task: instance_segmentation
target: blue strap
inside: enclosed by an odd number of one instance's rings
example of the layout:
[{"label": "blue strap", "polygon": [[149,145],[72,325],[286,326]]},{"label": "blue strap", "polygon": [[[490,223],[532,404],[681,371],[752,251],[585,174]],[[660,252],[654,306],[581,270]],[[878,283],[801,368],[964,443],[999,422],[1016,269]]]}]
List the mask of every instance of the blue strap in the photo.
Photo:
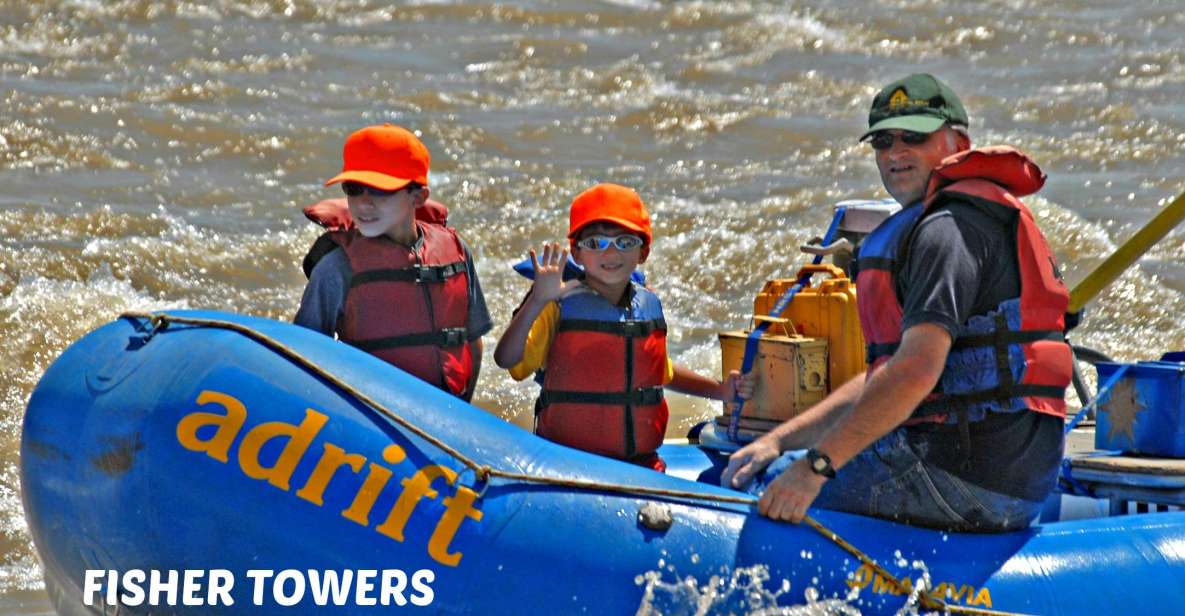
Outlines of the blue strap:
[{"label": "blue strap", "polygon": [[1071,459],[1067,458],[1063,458],[1061,465],[1061,478],[1064,484],[1059,486],[1060,490],[1064,493],[1077,496],[1083,496],[1095,498],[1094,492],[1088,487],[1080,482],[1073,476]]},{"label": "blue strap", "polygon": [[[746,374],[751,371],[755,360],[760,340],[770,324],[767,320],[756,324],[746,341],[741,370],[741,374]],[[810,282],[811,272],[802,275],[777,301],[768,316],[777,317],[786,309],[796,294]],[[735,406],[729,419],[728,438],[734,442],[739,442],[738,437],[740,419],[744,401],[738,396],[734,398]],[[846,210],[846,206],[838,206],[821,243],[826,246],[833,242],[843,217]],[[814,257],[812,264],[817,265],[822,263],[823,255],[819,254]]]},{"label": "blue strap", "polygon": [[1121,366],[1100,386],[1097,393],[1089,403],[1085,405],[1071,420],[1065,427],[1064,433],[1068,434],[1077,426],[1090,410],[1096,407],[1099,400],[1106,394],[1107,394],[1131,366],[1129,363]]}]

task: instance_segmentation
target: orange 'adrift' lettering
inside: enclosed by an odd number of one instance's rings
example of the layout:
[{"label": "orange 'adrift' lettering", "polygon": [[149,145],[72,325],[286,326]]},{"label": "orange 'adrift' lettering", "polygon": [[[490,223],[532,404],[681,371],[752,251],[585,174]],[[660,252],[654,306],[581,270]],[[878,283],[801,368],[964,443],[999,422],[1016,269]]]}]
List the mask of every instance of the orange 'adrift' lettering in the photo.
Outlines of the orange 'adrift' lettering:
[{"label": "orange 'adrift' lettering", "polygon": [[[239,445],[236,458],[239,468],[247,477],[263,481],[283,491],[289,491],[294,472],[330,419],[326,415],[308,407],[299,425],[280,421],[262,423],[248,430]],[[369,528],[371,510],[395,473],[392,469],[368,460],[362,453],[348,452],[334,443],[323,442],[315,466],[296,493],[300,499],[323,508],[326,489],[344,466],[356,475],[366,472],[351,502],[339,515],[355,523]],[[247,421],[248,411],[241,401],[225,393],[204,390],[195,398],[198,405],[215,404],[222,407],[223,413],[199,411],[183,415],[176,428],[177,441],[187,450],[204,453],[216,461],[229,464],[232,446]],[[403,532],[421,500],[436,500],[441,494],[431,486],[439,478],[447,487],[455,484],[458,474],[449,467],[432,464],[415,470],[398,483],[403,487],[382,523],[375,527],[376,532],[398,542],[405,541]],[[450,551],[452,542],[466,519],[479,523],[484,514],[474,505],[481,497],[465,486],[457,486],[451,495],[440,500],[444,508],[427,543],[427,552],[436,561],[448,566],[457,566],[464,555],[459,551]],[[390,444],[381,453],[382,462],[396,467],[405,462],[408,456],[401,446]],[[261,460],[261,452],[268,446],[281,448],[274,461],[267,465]]]}]

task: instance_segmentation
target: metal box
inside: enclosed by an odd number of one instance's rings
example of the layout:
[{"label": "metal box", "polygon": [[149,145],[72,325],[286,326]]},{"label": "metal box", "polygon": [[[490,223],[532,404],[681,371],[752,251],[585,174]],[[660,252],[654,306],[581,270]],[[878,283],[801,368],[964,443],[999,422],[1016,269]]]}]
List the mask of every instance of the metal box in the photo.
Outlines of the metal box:
[{"label": "metal box", "polygon": [[[1127,366],[1126,372],[1109,392],[1103,394],[1099,400],[1096,430],[1096,448],[1167,457],[1185,457],[1185,385],[1185,362],[1162,360],[1131,364],[1111,363],[1097,363],[1099,383],[1104,382],[1123,366]],[[1167,354],[1165,358],[1174,358],[1174,354]]]},{"label": "metal box", "polygon": [[[756,387],[753,398],[745,403],[742,410],[742,428],[764,431],[799,413],[825,397],[828,392],[828,344],[826,340],[793,335],[785,329],[786,323],[784,319],[771,319],[775,322],[759,341],[753,368],[757,376]],[[741,368],[748,331],[720,332],[723,375]],[[725,426],[734,406],[726,402],[724,420]]]}]

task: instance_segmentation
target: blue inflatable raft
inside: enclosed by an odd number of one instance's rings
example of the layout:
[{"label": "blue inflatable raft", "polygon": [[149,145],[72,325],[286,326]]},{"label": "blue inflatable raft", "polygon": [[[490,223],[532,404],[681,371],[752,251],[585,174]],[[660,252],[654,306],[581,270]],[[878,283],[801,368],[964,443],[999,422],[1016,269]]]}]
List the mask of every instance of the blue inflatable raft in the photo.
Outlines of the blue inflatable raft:
[{"label": "blue inflatable raft", "polygon": [[[643,604],[647,578],[708,583],[762,565],[782,605],[837,599],[867,614],[895,613],[911,594],[893,581],[928,576],[930,585],[914,601],[943,602],[955,613],[1101,614],[1163,613],[1185,607],[1185,513],[1176,512],[1056,522],[1001,536],[951,534],[814,509],[814,519],[878,565],[863,561],[819,528],[774,522],[756,515],[743,494],[714,486],[723,455],[690,445],[663,448],[673,471],[665,475],[549,443],[329,338],[287,323],[214,312],[186,311],[164,318],[122,317],[77,341],[49,368],[29,400],[20,453],[26,515],[52,595],[62,613],[159,613],[304,613],[325,610],[366,614],[393,605],[445,613],[633,614]],[[150,589],[145,578],[177,572],[180,599]],[[753,606],[738,597],[713,609],[743,612]],[[355,585],[336,595],[325,587],[327,578]],[[186,571],[207,588],[186,594]]]}]

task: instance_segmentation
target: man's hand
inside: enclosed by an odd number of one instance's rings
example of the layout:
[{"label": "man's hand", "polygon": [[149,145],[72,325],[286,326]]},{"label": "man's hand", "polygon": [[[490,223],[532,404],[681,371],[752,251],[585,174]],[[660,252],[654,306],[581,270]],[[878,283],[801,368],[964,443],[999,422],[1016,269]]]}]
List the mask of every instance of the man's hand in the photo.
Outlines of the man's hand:
[{"label": "man's hand", "polygon": [[[922,322],[906,330],[901,344],[894,356],[866,382],[853,409],[820,438],[814,446],[830,455],[834,467],[838,469],[864,449],[905,421],[916,407],[934,387],[940,377],[951,342],[950,334],[940,326]],[[759,512],[773,519],[800,522],[820,492],[826,478],[813,472],[805,458],[795,462],[769,484],[758,503]],[[801,440],[787,446],[802,445]]]},{"label": "man's hand", "polygon": [[779,457],[781,453],[776,440],[762,437],[756,440],[735,452],[730,456],[728,465],[721,475],[721,486],[739,490],[744,488],[754,476]]},{"label": "man's hand", "polygon": [[761,514],[773,519],[800,523],[804,517],[808,508],[817,497],[826,479],[812,471],[807,460],[803,458],[796,461],[774,480],[770,484],[759,500],[758,509]]}]

